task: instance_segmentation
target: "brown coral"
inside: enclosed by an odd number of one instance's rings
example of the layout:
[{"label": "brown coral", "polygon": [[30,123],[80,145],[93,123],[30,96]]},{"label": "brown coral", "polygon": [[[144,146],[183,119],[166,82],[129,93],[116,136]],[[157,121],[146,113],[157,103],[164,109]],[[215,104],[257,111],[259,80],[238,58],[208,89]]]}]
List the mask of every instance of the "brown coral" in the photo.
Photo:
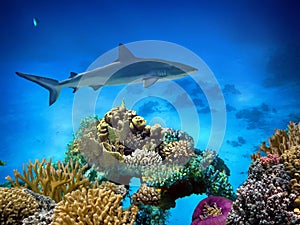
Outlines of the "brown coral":
[{"label": "brown coral", "polygon": [[184,140],[180,140],[180,141],[176,142],[178,141],[169,142],[161,151],[161,155],[166,158],[165,159],[164,162],[169,163],[181,164],[183,165],[187,163],[191,157],[195,156],[194,150],[191,146],[189,142],[189,141]]},{"label": "brown coral", "polygon": [[83,189],[75,191],[66,195],[64,199],[55,207],[54,212],[52,225],[59,225],[63,224],[68,225],[95,224],[120,225],[126,224],[130,225],[134,223],[138,211],[138,207],[133,205],[128,210],[123,210],[121,204],[122,199],[122,195],[116,194],[111,190],[107,190],[99,188],[86,190],[88,189],[83,188]]},{"label": "brown coral", "polygon": [[134,193],[132,197],[134,204],[139,205],[137,204],[143,203],[141,204],[155,205],[155,206],[159,205],[161,197],[160,191],[152,187],[148,187],[146,184],[142,184],[138,191],[139,192]]},{"label": "brown coral", "polygon": [[0,188],[0,224],[3,225],[12,225],[21,224],[23,219],[33,214],[38,211],[38,204],[34,198],[23,189],[15,188]]},{"label": "brown coral", "polygon": [[124,198],[125,194],[126,196],[127,190],[125,187],[125,185],[118,185],[114,183],[110,182],[104,182],[99,185],[96,182],[96,186],[93,188],[100,188],[104,190],[112,190],[114,193],[122,195]]},{"label": "brown coral", "polygon": [[81,168],[78,162],[74,163],[71,161],[65,165],[59,161],[57,164],[57,169],[52,165],[51,160],[47,162],[44,158],[41,163],[38,159],[34,163],[30,162],[27,166],[27,168],[23,167],[23,176],[15,169],[14,172],[15,181],[13,181],[11,177],[7,175],[6,179],[9,180],[12,186],[19,188],[23,186],[19,183],[19,179],[25,183],[25,187],[30,189],[39,194],[51,197],[55,202],[61,201],[64,195],[78,188],[85,186],[89,186],[89,180],[83,176],[83,172],[87,167],[87,165]]},{"label": "brown coral", "polygon": [[294,206],[299,208],[300,206],[300,145],[298,146],[294,146],[289,149],[282,154],[281,159],[285,165],[285,169],[290,177],[291,177],[290,184],[290,188],[292,192],[298,196],[294,202]]},{"label": "brown coral", "polygon": [[294,146],[300,145],[300,122],[297,124],[293,123],[295,122],[290,122],[288,125],[288,132],[284,131],[285,130],[276,129],[274,134],[268,140],[269,144],[269,148],[266,144],[266,142],[263,142],[259,149],[263,151],[263,152],[271,154],[276,154],[281,155],[287,150]]},{"label": "brown coral", "polygon": [[137,130],[135,131],[140,131],[140,132],[144,130],[146,126],[146,121],[143,117],[139,116],[135,116],[134,118],[133,116],[130,126],[131,130],[133,131]]}]

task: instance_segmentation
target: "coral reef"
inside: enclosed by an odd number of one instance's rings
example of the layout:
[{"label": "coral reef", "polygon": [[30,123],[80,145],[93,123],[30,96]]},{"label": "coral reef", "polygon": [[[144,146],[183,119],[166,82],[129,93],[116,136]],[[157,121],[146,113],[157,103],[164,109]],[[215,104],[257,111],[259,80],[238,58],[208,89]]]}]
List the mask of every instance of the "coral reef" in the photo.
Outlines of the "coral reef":
[{"label": "coral reef", "polygon": [[269,145],[268,147],[265,141],[263,142],[259,149],[267,154],[267,157],[262,157],[260,152],[251,156],[253,160],[260,159],[262,163],[269,163],[270,160],[283,163],[287,172],[290,177],[289,191],[293,193],[297,196],[294,201],[293,205],[296,211],[298,211],[300,207],[300,175],[299,171],[300,167],[300,122],[297,124],[293,122],[289,122],[287,130],[276,129],[274,134],[268,139]]},{"label": "coral reef", "polygon": [[109,190],[113,191],[116,194],[120,195],[124,197],[127,193],[127,190],[125,186],[123,185],[118,185],[114,183],[110,182],[106,182],[108,181],[104,182],[99,185],[97,185],[99,183],[96,183],[96,186],[94,184],[94,188],[99,188],[105,190]]},{"label": "coral reef", "polygon": [[227,224],[232,225],[237,225],[241,224],[248,225],[279,225],[286,224],[284,225],[300,223],[300,217],[293,212],[291,208],[296,195],[289,192],[289,177],[286,172],[283,164],[265,164],[264,166],[260,160],[255,160],[250,167],[248,179],[244,183],[237,191],[237,199],[233,203],[233,209],[229,214],[227,220]]},{"label": "coral reef", "polygon": [[56,225],[67,224],[71,225],[90,224],[133,224],[136,218],[138,211],[138,207],[133,205],[127,210],[123,210],[121,204],[122,199],[122,195],[118,194],[111,190],[106,190],[101,188],[93,189],[88,189],[83,188],[67,194],[62,201],[58,203],[54,210],[53,220],[52,225]]},{"label": "coral reef", "polygon": [[155,206],[159,205],[161,196],[160,194],[160,190],[158,190],[152,187],[148,187],[146,184],[142,184],[138,191],[139,192],[134,193],[132,197],[133,203],[136,205],[140,204],[140,203],[148,205],[155,205]]},{"label": "coral reef", "polygon": [[3,225],[12,225],[21,224],[22,220],[38,211],[39,204],[38,203],[32,196],[25,191],[25,189],[13,188],[0,188],[0,224]]},{"label": "coral reef", "polygon": [[27,189],[23,189],[35,199],[39,206],[38,208],[39,208],[37,212],[36,212],[32,215],[24,219],[22,225],[47,225],[51,224],[52,220],[53,211],[56,204],[53,200],[48,197],[35,193],[34,192]]},{"label": "coral reef", "polygon": [[224,171],[220,171],[215,169],[214,165],[209,165],[205,171],[205,176],[207,188],[206,193],[208,196],[213,195],[219,195],[233,200],[235,197],[235,195],[232,187],[228,180],[228,177]]},{"label": "coral reef", "polygon": [[56,202],[61,201],[63,196],[68,193],[78,188],[85,186],[89,186],[89,180],[83,176],[83,172],[87,167],[80,167],[79,162],[73,163],[72,160],[67,164],[65,166],[63,163],[57,162],[57,169],[52,165],[51,160],[47,162],[45,158],[41,163],[38,159],[34,163],[30,162],[27,166],[27,168],[23,167],[23,176],[15,169],[14,172],[15,182],[9,175],[5,178],[10,181],[12,186],[20,188],[23,187],[19,180],[19,179],[26,184],[24,187],[29,188],[36,193],[48,196]]},{"label": "coral reef", "polygon": [[288,127],[287,131],[278,129],[276,129],[274,134],[268,139],[269,145],[268,147],[266,143],[264,141],[260,147],[260,150],[268,154],[277,154],[280,156],[286,151],[290,149],[291,147],[300,145],[300,122],[297,124],[293,122],[288,123]]},{"label": "coral reef", "polygon": [[176,142],[169,142],[160,152],[163,158],[165,163],[172,163],[184,165],[191,159],[191,157],[195,156],[194,150],[191,146],[188,140],[180,140]]},{"label": "coral reef", "polygon": [[280,162],[280,158],[278,154],[268,154],[267,156],[263,157],[262,156],[259,160],[261,161],[262,165],[273,164],[278,164]]},{"label": "coral reef", "polygon": [[192,221],[191,225],[225,225],[226,223],[226,219],[228,214],[231,210],[232,201],[226,198],[218,196],[210,196],[199,202],[199,203],[196,207],[192,216]]},{"label": "coral reef", "polygon": [[[235,195],[231,186],[228,181],[229,169],[213,150],[202,151],[194,148],[193,138],[183,131],[164,128],[157,124],[152,126],[147,125],[146,121],[143,117],[136,115],[136,111],[126,109],[124,103],[120,106],[108,111],[103,118],[89,117],[82,121],[79,129],[74,135],[74,139],[68,146],[64,163],[59,162],[55,163],[46,160],[31,162],[25,167],[22,175],[15,169],[14,174],[14,180],[10,177],[5,177],[13,187],[22,188],[28,188],[27,192],[37,204],[38,209],[26,218],[22,217],[24,225],[30,224],[42,225],[47,224],[55,225],[68,224],[128,224],[143,225],[165,224],[169,209],[176,206],[176,199],[193,194],[201,194],[205,193],[219,195],[234,199]],[[142,184],[138,191],[132,195],[128,192],[130,181],[133,176],[140,179]],[[128,209],[123,209],[122,204],[129,198],[132,204]],[[207,207],[204,211],[208,212],[211,208]]]},{"label": "coral reef", "polygon": [[170,214],[168,210],[165,210],[158,206],[148,205],[140,204],[139,207],[139,211],[136,218],[135,225],[163,225],[167,224],[167,220]]},{"label": "coral reef", "polygon": [[294,207],[296,208],[300,208],[300,159],[300,145],[296,146],[293,146],[288,150],[284,152],[281,156],[281,159],[284,165],[285,165],[285,169],[290,177],[290,183],[289,187],[290,187],[292,193],[296,194],[297,196],[294,202]]},{"label": "coral reef", "polygon": [[153,151],[144,150],[138,149],[136,149],[132,154],[124,157],[124,163],[131,169],[137,171],[139,171],[138,174],[141,174],[141,172],[152,168],[158,166],[159,166],[162,164],[162,160],[161,156],[157,153]]}]

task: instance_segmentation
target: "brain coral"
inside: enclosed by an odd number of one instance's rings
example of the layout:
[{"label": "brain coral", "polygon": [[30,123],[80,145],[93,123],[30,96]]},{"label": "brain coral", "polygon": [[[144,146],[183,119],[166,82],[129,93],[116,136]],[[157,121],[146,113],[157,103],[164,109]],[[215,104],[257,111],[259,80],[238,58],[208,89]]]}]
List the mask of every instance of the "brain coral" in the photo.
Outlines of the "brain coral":
[{"label": "brain coral", "polygon": [[123,196],[118,194],[111,190],[107,190],[100,188],[88,190],[84,188],[83,189],[74,191],[66,195],[62,201],[58,203],[54,210],[53,220],[52,225],[59,225],[63,224],[68,225],[95,224],[113,224],[117,225],[126,224],[130,225],[134,223],[136,216],[138,212],[138,207],[133,205],[129,209],[125,210],[122,209],[121,203]]},{"label": "brain coral", "polygon": [[132,197],[134,204],[138,205],[140,203],[151,205],[159,205],[161,196],[160,195],[160,191],[152,187],[148,187],[146,184],[142,184],[138,191],[139,192],[134,193]]},{"label": "brain coral", "polygon": [[22,220],[38,211],[38,206],[39,206],[36,200],[29,194],[24,190],[26,189],[12,188],[0,188],[0,224],[3,225],[12,225],[21,224]]}]

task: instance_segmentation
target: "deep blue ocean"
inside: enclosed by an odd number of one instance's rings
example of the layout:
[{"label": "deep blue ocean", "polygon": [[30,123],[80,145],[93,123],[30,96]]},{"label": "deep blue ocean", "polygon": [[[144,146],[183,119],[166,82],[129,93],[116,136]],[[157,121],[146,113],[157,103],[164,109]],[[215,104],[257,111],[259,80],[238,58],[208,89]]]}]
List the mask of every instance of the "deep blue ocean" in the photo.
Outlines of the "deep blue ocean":
[{"label": "deep blue ocean", "polygon": [[[0,183],[4,182],[7,175],[13,176],[13,169],[22,170],[22,165],[31,160],[46,158],[55,160],[63,160],[67,145],[73,138],[73,134],[86,114],[77,111],[94,106],[93,112],[101,117],[114,106],[119,106],[124,98],[126,105],[145,118],[149,124],[159,123],[163,126],[183,130],[193,136],[197,148],[203,149],[214,146],[231,171],[230,181],[235,189],[242,184],[247,177],[247,171],[251,161],[250,155],[256,152],[260,144],[271,136],[276,128],[285,129],[289,121],[299,122],[300,117],[300,4],[298,0],[266,1],[205,1],[199,0],[173,1],[116,1],[100,0],[78,1],[73,0],[23,1],[13,0],[1,3],[0,16],[0,63],[1,73],[0,91],[1,99],[0,160],[5,161],[6,165],[0,168]],[[215,79],[209,88],[205,88],[206,82],[201,69],[196,73],[178,80],[154,84],[149,90],[144,90],[141,84],[124,85],[112,87],[103,87],[97,93],[96,105],[89,106],[88,102],[76,103],[72,89],[64,88],[56,102],[49,107],[49,94],[47,90],[16,75],[16,71],[62,80],[69,77],[70,72],[85,72],[97,58],[112,50],[116,51],[119,43],[125,44],[138,57],[159,57],[197,66],[196,60],[201,59]],[[204,195],[193,195],[176,200],[176,208],[170,210],[171,214],[168,224],[181,225],[190,224],[193,210]],[[221,123],[212,120],[213,101],[220,101],[219,97],[213,95],[220,91],[227,111]],[[222,127],[216,133],[217,137],[209,136],[214,122],[216,127]],[[140,48],[134,47],[144,42],[148,50],[139,52]],[[113,54],[106,59],[111,62],[118,56]],[[174,51],[168,48],[169,45],[182,50]],[[93,92],[90,88],[82,88],[82,92],[86,90]],[[174,83],[178,89],[173,88]]]}]

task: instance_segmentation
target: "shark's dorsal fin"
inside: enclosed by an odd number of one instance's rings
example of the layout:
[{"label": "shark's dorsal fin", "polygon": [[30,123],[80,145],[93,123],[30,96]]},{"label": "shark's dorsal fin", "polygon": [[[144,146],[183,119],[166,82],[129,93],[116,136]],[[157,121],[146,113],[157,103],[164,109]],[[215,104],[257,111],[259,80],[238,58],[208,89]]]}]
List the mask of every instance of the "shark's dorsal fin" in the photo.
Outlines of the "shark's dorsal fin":
[{"label": "shark's dorsal fin", "polygon": [[78,73],[72,72],[70,72],[70,74],[69,78],[71,78],[75,77]]},{"label": "shark's dorsal fin", "polygon": [[119,46],[119,56],[117,61],[123,62],[134,61],[136,58],[132,53],[124,44],[120,43]]}]

